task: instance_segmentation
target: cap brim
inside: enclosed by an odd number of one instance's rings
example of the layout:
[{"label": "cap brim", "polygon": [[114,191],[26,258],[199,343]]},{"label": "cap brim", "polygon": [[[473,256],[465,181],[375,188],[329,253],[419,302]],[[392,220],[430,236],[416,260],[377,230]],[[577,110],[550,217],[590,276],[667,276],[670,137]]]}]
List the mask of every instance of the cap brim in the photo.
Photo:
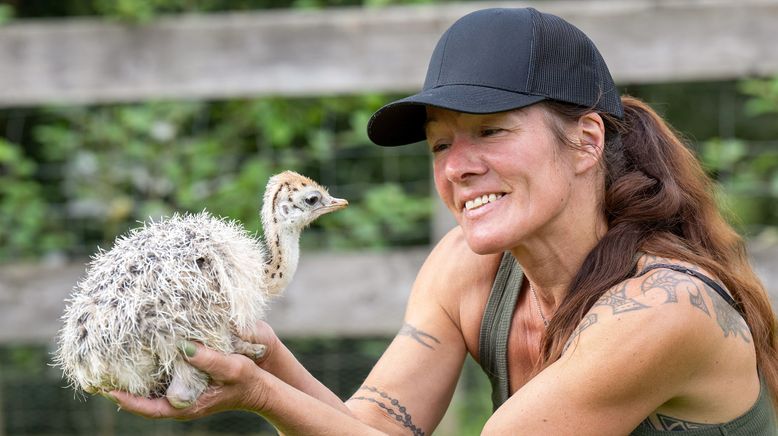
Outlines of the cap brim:
[{"label": "cap brim", "polygon": [[482,114],[501,112],[524,107],[546,99],[544,96],[524,94],[493,88],[469,85],[446,85],[427,90],[406,98],[387,104],[374,113],[367,125],[368,137],[375,143],[382,146],[396,146],[414,143],[425,139],[426,106],[431,106],[465,113]]}]

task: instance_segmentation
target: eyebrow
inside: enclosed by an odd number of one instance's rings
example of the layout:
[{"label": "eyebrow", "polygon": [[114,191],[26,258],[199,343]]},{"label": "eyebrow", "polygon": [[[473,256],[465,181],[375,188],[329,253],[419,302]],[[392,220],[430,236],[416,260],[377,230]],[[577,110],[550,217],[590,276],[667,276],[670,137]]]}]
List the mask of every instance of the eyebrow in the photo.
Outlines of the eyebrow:
[{"label": "eyebrow", "polygon": [[[481,122],[488,123],[493,122],[496,120],[500,119],[504,112],[498,113],[474,114],[470,115],[478,115],[483,117]],[[425,129],[431,124],[441,122],[441,121],[433,117],[428,115],[423,125]]]},{"label": "eyebrow", "polygon": [[425,136],[428,139],[430,133],[430,129],[432,125],[441,123],[439,122],[441,121],[433,117],[428,116],[424,123],[423,124],[423,129]]}]

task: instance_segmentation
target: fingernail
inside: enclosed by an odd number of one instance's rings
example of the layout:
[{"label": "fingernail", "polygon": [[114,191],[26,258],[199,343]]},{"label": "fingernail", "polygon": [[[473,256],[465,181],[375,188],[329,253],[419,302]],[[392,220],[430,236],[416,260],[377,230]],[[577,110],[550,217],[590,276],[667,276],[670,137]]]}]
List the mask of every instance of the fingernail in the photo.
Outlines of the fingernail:
[{"label": "fingernail", "polygon": [[190,358],[194,356],[197,350],[195,345],[191,342],[187,341],[181,341],[180,340],[179,345],[180,350],[184,353],[186,357]]}]

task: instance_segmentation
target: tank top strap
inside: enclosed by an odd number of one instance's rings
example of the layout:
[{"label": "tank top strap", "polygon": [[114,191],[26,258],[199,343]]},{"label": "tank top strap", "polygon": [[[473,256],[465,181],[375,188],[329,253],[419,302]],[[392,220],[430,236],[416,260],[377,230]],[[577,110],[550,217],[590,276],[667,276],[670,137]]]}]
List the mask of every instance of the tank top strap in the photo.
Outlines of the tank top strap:
[{"label": "tank top strap", "polygon": [[495,277],[482,320],[479,339],[479,360],[480,365],[489,378],[492,389],[492,402],[495,410],[509,398],[510,390],[507,356],[508,339],[512,318],[523,280],[523,272],[518,263],[510,252],[505,252]]},{"label": "tank top strap", "polygon": [[713,290],[727,303],[741,315],[745,320],[745,309],[737,302],[730,295],[721,285],[711,278],[704,274],[697,271],[680,265],[674,264],[659,263],[646,266],[637,276],[641,276],[652,270],[659,269],[669,269],[678,272],[684,273],[700,280]]}]

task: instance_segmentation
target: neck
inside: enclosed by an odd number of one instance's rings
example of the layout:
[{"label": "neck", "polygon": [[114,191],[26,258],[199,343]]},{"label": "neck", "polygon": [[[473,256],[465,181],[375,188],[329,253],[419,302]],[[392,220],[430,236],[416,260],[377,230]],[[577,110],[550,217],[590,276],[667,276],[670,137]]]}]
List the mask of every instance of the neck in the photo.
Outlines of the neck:
[{"label": "neck", "polygon": [[604,219],[593,219],[582,225],[579,218],[577,223],[569,222],[559,226],[555,229],[529,238],[520,245],[511,250],[513,254],[522,266],[526,277],[533,285],[544,314],[548,317],[555,312],[557,307],[566,296],[570,285],[586,257],[596,245],[601,237],[607,230],[607,225]]},{"label": "neck", "polygon": [[266,291],[271,295],[277,295],[285,289],[291,280],[297,268],[299,256],[299,241],[300,231],[287,228],[281,228],[275,224],[266,228],[265,232],[266,258],[266,263],[264,269],[264,282],[266,286]]}]

